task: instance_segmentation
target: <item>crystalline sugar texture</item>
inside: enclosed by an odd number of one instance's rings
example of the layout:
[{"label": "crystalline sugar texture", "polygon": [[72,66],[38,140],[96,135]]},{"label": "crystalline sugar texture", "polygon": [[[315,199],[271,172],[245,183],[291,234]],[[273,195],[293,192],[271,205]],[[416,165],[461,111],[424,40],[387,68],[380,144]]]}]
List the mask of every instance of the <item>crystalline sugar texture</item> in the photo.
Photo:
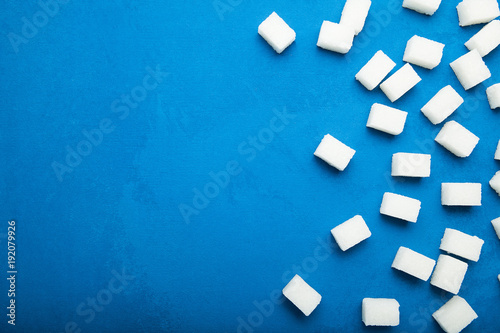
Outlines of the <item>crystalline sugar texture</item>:
[{"label": "crystalline sugar texture", "polygon": [[403,60],[412,64],[428,69],[432,69],[439,65],[441,61],[443,54],[443,50],[445,45],[441,43],[433,41],[429,39],[421,37],[414,35],[407,43],[404,55]]},{"label": "crystalline sugar texture", "polygon": [[277,13],[273,12],[269,17],[260,24],[258,28],[258,32],[278,54],[282,53],[288,46],[292,44],[295,39],[296,34],[281,17],[279,17]]},{"label": "crystalline sugar texture", "polygon": [[347,166],[354,155],[355,151],[335,138],[328,134],[322,139],[320,144],[314,153],[315,156],[320,158],[330,165],[336,168],[340,171],[343,171]]},{"label": "crystalline sugar texture", "polygon": [[491,86],[486,89],[487,96],[490,106],[491,109],[500,108],[500,83]]},{"label": "crystalline sugar texture", "polygon": [[422,107],[421,111],[434,125],[439,124],[452,114],[459,106],[463,104],[464,99],[449,85],[440,90],[426,105]]},{"label": "crystalline sugar texture", "polygon": [[353,28],[356,35],[360,33],[364,26],[371,4],[371,0],[347,0],[342,12],[340,23],[341,25],[345,25]]},{"label": "crystalline sugar texture", "polygon": [[351,49],[355,33],[354,29],[352,27],[335,23],[328,21],[324,21],[321,28],[317,44],[318,47],[331,51],[343,54],[347,53]]},{"label": "crystalline sugar texture", "polygon": [[442,183],[441,190],[441,202],[443,206],[481,206],[481,183]]},{"label": "crystalline sugar texture", "polygon": [[370,91],[377,87],[396,65],[386,54],[379,50],[356,75],[355,78],[364,86]]},{"label": "crystalline sugar texture", "polygon": [[428,15],[432,15],[436,12],[440,5],[441,1],[442,0],[404,0],[403,3],[403,7],[409,9],[413,10],[419,13]]},{"label": "crystalline sugar texture", "polygon": [[465,90],[467,90],[481,83],[491,77],[491,74],[489,70],[478,51],[475,49],[459,58],[450,64],[451,67]]},{"label": "crystalline sugar texture", "polygon": [[320,302],[322,298],[320,294],[306,283],[299,275],[295,275],[289,283],[285,287],[283,290],[283,295],[288,299],[308,317],[317,306]]},{"label": "crystalline sugar texture", "polygon": [[378,298],[364,298],[362,302],[362,320],[365,326],[398,326],[400,321],[399,304],[396,299]]},{"label": "crystalline sugar texture", "polygon": [[442,250],[460,257],[477,262],[479,259],[481,251],[484,241],[476,236],[471,236],[460,231],[454,229],[446,228],[445,233],[441,241],[440,250]]},{"label": "crystalline sugar texture", "polygon": [[364,240],[370,237],[371,233],[363,218],[359,215],[357,215],[352,218],[332,229],[331,232],[337,243],[343,252]]},{"label": "crystalline sugar texture", "polygon": [[474,310],[470,306],[464,299],[458,296],[454,296],[446,303],[432,315],[433,317],[438,323],[443,330],[447,333],[459,333],[464,329],[474,320],[478,317]]},{"label": "crystalline sugar texture", "polygon": [[471,132],[461,125],[455,121],[450,121],[445,124],[436,137],[435,140],[437,142],[445,148],[455,155],[459,157],[468,157],[472,152],[478,143],[479,142],[479,138]]},{"label": "crystalline sugar texture", "polygon": [[454,258],[450,256],[441,254],[438,259],[434,272],[431,279],[431,284],[439,288],[454,294],[458,294],[459,291],[464,278],[467,271],[468,265],[464,262],[460,260]]},{"label": "crystalline sugar texture", "polygon": [[427,257],[408,248],[401,246],[398,251],[394,260],[391,267],[401,271],[418,278],[424,281],[427,281],[431,275],[436,262],[434,260]]},{"label": "crystalline sugar texture", "polygon": [[470,50],[476,49],[482,57],[487,55],[497,47],[500,45],[500,20],[493,20],[482,28],[482,29],[464,44]]},{"label": "crystalline sugar texture", "polygon": [[500,197],[500,171],[498,171],[489,182],[489,184],[497,193]]},{"label": "crystalline sugar texture", "polygon": [[421,206],[421,202],[418,200],[400,195],[388,192],[386,192],[383,197],[383,199],[380,210],[381,214],[389,216],[411,222],[417,222],[417,220]]},{"label": "crystalline sugar texture", "polygon": [[497,0],[465,0],[457,5],[457,10],[459,18],[459,22],[460,26],[467,26],[476,24],[487,23],[494,19],[500,15],[500,11],[499,6]]},{"label": "crystalline sugar texture", "polygon": [[392,169],[391,176],[410,177],[430,177],[431,169],[431,155],[427,154],[398,153],[394,153],[392,159]]},{"label": "crystalline sugar texture", "polygon": [[498,218],[497,218],[493,220],[492,219],[492,224],[497,235],[500,240],[500,217]]},{"label": "crystalline sugar texture", "polygon": [[405,94],[415,86],[421,79],[410,64],[406,64],[396,72],[380,85],[381,89],[389,99],[393,102],[397,100]]},{"label": "crystalline sugar texture", "polygon": [[376,103],[372,106],[366,126],[392,135],[398,135],[402,133],[406,120],[407,116],[407,112]]}]

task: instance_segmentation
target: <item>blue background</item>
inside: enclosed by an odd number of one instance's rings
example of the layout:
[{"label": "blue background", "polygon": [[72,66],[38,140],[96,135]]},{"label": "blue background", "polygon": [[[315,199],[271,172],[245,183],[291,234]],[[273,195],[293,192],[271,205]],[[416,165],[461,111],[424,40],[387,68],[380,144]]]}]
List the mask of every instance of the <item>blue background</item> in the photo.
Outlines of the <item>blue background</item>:
[{"label": "blue background", "polygon": [[[388,332],[440,332],[439,326],[429,315],[453,295],[389,268],[399,246],[405,246],[437,260],[443,230],[449,226],[485,240],[480,262],[470,264],[460,293],[480,316],[466,331],[496,332],[500,330],[499,286],[500,244],[489,221],[500,216],[500,198],[487,184],[500,165],[492,159],[499,137],[499,112],[490,110],[484,92],[487,86],[500,81],[500,49],[484,57],[493,77],[465,93],[448,64],[468,51],[463,45],[481,26],[459,28],[455,7],[458,1],[444,1],[432,18],[401,8],[401,1],[374,1],[364,29],[346,57],[315,47],[322,20],[339,21],[344,1],[222,1],[227,7],[219,13],[210,1],[91,1],[70,1],[15,52],[8,38],[10,32],[21,35],[24,17],[31,21],[40,8],[35,2],[3,1],[0,5],[1,138],[1,254],[5,264],[7,220],[17,220],[17,326],[11,327],[2,313],[0,331],[49,332],[169,332],[277,332],[378,331],[361,323],[361,300],[365,297],[395,297],[401,304],[401,324]],[[442,64],[431,71],[414,66],[423,81],[392,106],[409,111],[405,131],[396,138],[364,127],[372,103],[392,104],[379,89],[369,92],[353,78],[377,50],[384,50],[401,68],[406,41],[415,34],[446,43]],[[467,100],[452,117],[482,139],[469,158],[459,159],[432,141],[441,126],[433,126],[418,110],[440,89],[449,83]],[[229,161],[237,161],[242,171],[186,224],[179,210],[180,204],[193,205],[194,192],[212,181],[209,173],[224,170]],[[306,317],[289,302],[274,298],[297,270],[324,298],[310,317]],[[85,138],[81,131],[96,129],[103,119],[111,119],[113,130],[59,182],[51,164],[65,162],[67,145],[74,150]],[[396,152],[432,153],[432,178],[408,180],[390,178],[391,155]],[[482,182],[483,207],[447,208],[440,205],[440,182]],[[297,41],[279,56],[257,34],[257,26],[274,10],[297,32]],[[379,215],[378,209],[386,190],[422,200],[422,209],[416,225]],[[345,171],[338,172],[313,156],[314,149],[328,132],[358,151]],[[329,230],[357,214],[364,216],[373,236],[345,253],[338,249]],[[121,120],[111,104],[132,91],[156,65],[170,74]],[[242,153],[250,139],[269,127],[275,111],[286,111],[295,116],[261,151]],[[77,307],[90,299],[108,294],[107,287],[123,270],[130,280],[94,316],[77,314]],[[0,279],[3,312],[8,301],[6,279]]]}]

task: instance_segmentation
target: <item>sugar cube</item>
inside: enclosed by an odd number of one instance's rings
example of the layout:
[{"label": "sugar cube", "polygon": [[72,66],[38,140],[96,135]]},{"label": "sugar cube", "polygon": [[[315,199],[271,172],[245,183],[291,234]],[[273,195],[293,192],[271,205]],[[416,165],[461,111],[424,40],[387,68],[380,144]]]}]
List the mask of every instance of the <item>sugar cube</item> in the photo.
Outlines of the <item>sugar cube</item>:
[{"label": "sugar cube", "polygon": [[364,26],[371,4],[371,0],[347,0],[342,12],[340,24],[348,26],[354,29],[356,35],[360,33]]},{"label": "sugar cube", "polygon": [[333,236],[342,251],[345,251],[371,236],[371,233],[363,218],[359,215],[357,215],[352,218],[344,222],[331,230]]},{"label": "sugar cube", "polygon": [[315,156],[318,157],[330,165],[336,168],[340,171],[343,171],[347,166],[354,155],[356,151],[330,135],[331,134],[326,134],[314,153]]},{"label": "sugar cube", "polygon": [[460,26],[466,26],[484,23],[487,23],[494,19],[500,15],[500,10],[498,5],[497,0],[464,0],[456,6],[458,14]]},{"label": "sugar cube", "polygon": [[489,70],[478,51],[475,49],[462,56],[450,64],[451,67],[465,90],[467,90],[479,84],[492,76]]},{"label": "sugar cube", "polygon": [[497,218],[493,220],[492,219],[492,224],[499,239],[500,239],[500,217],[498,218]]},{"label": "sugar cube", "polygon": [[362,302],[362,320],[365,326],[398,326],[400,321],[399,304],[396,299],[380,298],[364,298]]},{"label": "sugar cube", "polygon": [[489,182],[489,184],[497,193],[500,197],[500,171],[498,171]]},{"label": "sugar cube", "polygon": [[435,260],[429,258],[408,248],[401,246],[398,251],[394,260],[391,267],[406,273],[422,280],[427,281],[431,275],[435,265]]},{"label": "sugar cube", "polygon": [[295,275],[292,279],[284,288],[282,292],[284,296],[288,299],[308,317],[321,301],[322,297],[319,293],[306,283],[299,275]]},{"label": "sugar cube", "polygon": [[392,176],[407,177],[430,177],[431,169],[431,155],[427,154],[400,153],[399,153],[395,153],[392,157],[392,169],[391,174]]},{"label": "sugar cube", "polygon": [[494,159],[496,160],[500,160],[500,140],[499,140],[495,154]]},{"label": "sugar cube", "polygon": [[434,140],[455,155],[459,157],[468,157],[472,152],[478,143],[479,142],[479,138],[471,132],[461,125],[455,121],[448,121],[442,128]]},{"label": "sugar cube", "polygon": [[370,91],[377,87],[396,65],[396,63],[389,58],[382,50],[376,52],[374,56],[367,62],[356,75],[355,77],[364,87]]},{"label": "sugar cube", "polygon": [[366,126],[392,135],[398,135],[402,133],[406,120],[408,113],[400,110],[376,103],[372,105],[368,120]]},{"label": "sugar cube", "polygon": [[438,259],[434,272],[431,279],[431,284],[439,288],[454,294],[458,293],[468,268],[468,264],[462,261],[447,255],[441,254]]},{"label": "sugar cube", "polygon": [[260,24],[258,28],[258,32],[278,54],[282,53],[288,46],[292,44],[296,37],[295,31],[289,27],[287,23],[275,12],[274,12]]},{"label": "sugar cube", "polygon": [[482,29],[466,42],[465,45],[469,50],[477,49],[480,55],[483,57],[487,55],[497,47],[500,45],[500,20],[493,20],[482,28]]},{"label": "sugar cube", "polygon": [[404,196],[388,192],[384,193],[384,194],[382,203],[380,209],[381,214],[404,220],[410,222],[417,222],[417,220],[421,206],[421,202],[418,200]]},{"label": "sugar cube", "polygon": [[452,87],[453,86],[449,85],[440,90],[427,104],[422,107],[421,112],[435,125],[439,124],[452,114],[459,106],[463,104],[464,100]]},{"label": "sugar cube", "polygon": [[446,228],[445,232],[440,245],[440,249],[447,252],[466,259],[477,262],[480,256],[482,246],[484,243],[484,241],[476,236],[472,236],[451,228]]},{"label": "sugar cube", "polygon": [[500,108],[500,83],[491,86],[486,89],[487,96],[490,106],[491,109]]},{"label": "sugar cube", "polygon": [[478,317],[474,310],[470,306],[462,297],[458,296],[454,296],[431,316],[438,322],[439,326],[447,333],[458,333],[464,329],[474,320]]},{"label": "sugar cube", "polygon": [[318,47],[331,51],[343,54],[347,53],[351,49],[355,33],[354,29],[352,27],[327,21],[324,21],[321,28],[317,44]]},{"label": "sugar cube", "polygon": [[481,206],[481,183],[442,183],[441,190],[441,202],[443,206]]},{"label": "sugar cube", "polygon": [[416,85],[421,79],[410,64],[406,64],[396,72],[380,85],[381,89],[389,99],[393,102],[397,100],[401,97]]},{"label": "sugar cube", "polygon": [[428,69],[432,69],[439,65],[441,61],[443,54],[444,44],[425,38],[415,35],[408,41],[406,47],[403,59],[403,61]]},{"label": "sugar cube", "polygon": [[413,10],[419,13],[428,15],[432,15],[436,12],[440,5],[441,1],[442,0],[404,0],[403,3],[403,7],[409,9]]}]

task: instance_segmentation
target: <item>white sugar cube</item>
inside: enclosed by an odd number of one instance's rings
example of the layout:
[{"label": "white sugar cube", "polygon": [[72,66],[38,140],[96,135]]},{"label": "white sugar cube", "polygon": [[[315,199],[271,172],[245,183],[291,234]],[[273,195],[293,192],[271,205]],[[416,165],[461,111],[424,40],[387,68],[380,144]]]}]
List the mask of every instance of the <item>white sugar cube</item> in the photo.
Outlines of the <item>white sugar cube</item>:
[{"label": "white sugar cube", "polygon": [[415,86],[421,79],[410,64],[406,64],[396,72],[380,85],[381,89],[389,99],[393,102],[397,100]]},{"label": "white sugar cube", "polygon": [[376,103],[372,105],[368,120],[366,126],[392,135],[398,135],[402,133],[406,120],[407,116],[407,112],[383,105]]},{"label": "white sugar cube", "polygon": [[495,154],[494,159],[496,160],[500,160],[500,140],[499,140]]},{"label": "white sugar cube", "polygon": [[481,206],[481,183],[442,183],[441,190],[441,202],[443,206]]},{"label": "white sugar cube", "polygon": [[400,321],[399,304],[396,299],[378,298],[364,298],[362,302],[362,320],[365,326],[398,326]]},{"label": "white sugar cube", "polygon": [[360,33],[364,26],[371,4],[371,0],[347,0],[342,12],[340,24],[348,26],[354,29],[356,35]]},{"label": "white sugar cube", "polygon": [[355,33],[354,29],[352,27],[327,21],[324,21],[321,28],[317,44],[318,47],[331,51],[343,54],[347,53],[351,49]]},{"label": "white sugar cube", "polygon": [[438,134],[434,140],[455,155],[459,157],[468,157],[472,152],[478,143],[479,142],[479,138],[471,132],[461,125],[455,121],[448,121],[443,127]]},{"label": "white sugar cube", "polygon": [[431,316],[438,322],[439,326],[447,333],[458,333],[467,327],[474,319],[479,318],[475,312],[465,300],[459,296],[454,296]]},{"label": "white sugar cube", "polygon": [[333,236],[342,251],[345,251],[371,236],[371,233],[363,218],[359,215],[357,215],[352,218],[344,222],[331,230]]},{"label": "white sugar cube", "polygon": [[295,31],[289,27],[287,23],[275,12],[274,12],[260,24],[258,28],[258,32],[278,54],[282,53],[288,46],[292,44],[296,37]]},{"label": "white sugar cube", "polygon": [[398,251],[394,260],[391,267],[406,273],[422,280],[427,281],[431,275],[436,262],[434,260],[427,257],[408,248],[401,246]]},{"label": "white sugar cube", "polygon": [[282,292],[284,296],[288,299],[308,317],[321,301],[322,297],[319,293],[306,283],[299,275],[295,275],[292,279],[284,288]]},{"label": "white sugar cube", "polygon": [[392,176],[407,177],[430,177],[431,169],[431,155],[427,154],[400,153],[399,153],[395,153],[392,157],[392,169],[391,174]]},{"label": "white sugar cube", "polygon": [[450,64],[451,67],[465,90],[467,90],[479,84],[492,76],[489,70],[478,51],[475,49],[462,56]]},{"label": "white sugar cube", "polygon": [[329,134],[324,136],[324,137],[314,153],[315,156],[320,158],[327,163],[341,171],[345,169],[354,155],[356,151],[333,137]]},{"label": "white sugar cube", "polygon": [[487,96],[490,106],[491,109],[500,108],[500,83],[491,86],[486,89],[486,92]]},{"label": "white sugar cube", "polygon": [[500,11],[499,6],[497,0],[465,0],[458,4],[457,9],[458,14],[459,18],[459,22],[460,26],[466,26],[484,23],[487,23],[494,19],[500,15]]},{"label": "white sugar cube", "polygon": [[377,87],[396,65],[396,63],[389,58],[383,51],[377,51],[373,57],[363,67],[356,75],[355,78],[364,86],[370,91]]},{"label": "white sugar cube", "polygon": [[454,294],[458,293],[468,268],[468,264],[462,261],[457,259],[450,256],[441,254],[438,259],[435,269],[430,282],[433,285],[439,288]]},{"label": "white sugar cube", "polygon": [[500,240],[500,217],[498,218],[497,218],[493,220],[492,219],[492,224],[497,235]]},{"label": "white sugar cube", "polygon": [[479,259],[481,251],[484,241],[476,236],[472,236],[451,228],[446,228],[445,232],[440,245],[440,250],[442,250],[460,257],[477,262]]},{"label": "white sugar cube", "polygon": [[444,44],[425,38],[415,35],[408,41],[406,47],[403,59],[403,61],[428,69],[432,69],[439,65],[441,61],[443,54]]},{"label": "white sugar cube", "polygon": [[484,57],[500,45],[500,20],[493,20],[482,28],[482,29],[466,42],[465,45],[469,50],[477,49],[480,55]]},{"label": "white sugar cube", "polygon": [[436,12],[440,5],[441,1],[442,0],[404,0],[403,3],[403,7],[409,9],[413,10],[419,13],[428,15],[432,15]]},{"label": "white sugar cube", "polygon": [[449,85],[440,90],[427,104],[423,106],[421,110],[424,115],[435,125],[440,123],[448,117],[463,103],[464,99]]},{"label": "white sugar cube", "polygon": [[421,206],[421,202],[418,200],[404,196],[388,192],[384,193],[384,194],[382,203],[380,209],[381,214],[404,220],[410,222],[417,222],[417,220]]},{"label": "white sugar cube", "polygon": [[497,193],[500,197],[500,171],[498,171],[489,182],[489,184]]}]

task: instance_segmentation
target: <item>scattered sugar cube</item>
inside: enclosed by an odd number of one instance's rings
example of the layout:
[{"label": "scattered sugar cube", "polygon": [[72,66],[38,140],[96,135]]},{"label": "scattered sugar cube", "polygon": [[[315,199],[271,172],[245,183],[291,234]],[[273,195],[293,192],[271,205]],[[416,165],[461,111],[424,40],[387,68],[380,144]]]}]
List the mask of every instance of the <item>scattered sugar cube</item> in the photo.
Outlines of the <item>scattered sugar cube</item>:
[{"label": "scattered sugar cube", "polygon": [[434,140],[455,155],[459,157],[468,157],[472,152],[476,146],[479,141],[479,138],[464,127],[455,121],[448,121],[443,127],[438,134]]},{"label": "scattered sugar cube", "polygon": [[380,210],[381,214],[404,220],[410,222],[417,222],[417,220],[421,206],[421,202],[418,200],[404,196],[388,192],[385,192],[383,198]]},{"label": "scattered sugar cube", "polygon": [[308,317],[321,301],[322,297],[319,293],[307,284],[299,275],[295,275],[289,283],[285,287],[283,290],[283,295],[288,299]]},{"label": "scattered sugar cube", "polygon": [[436,261],[427,257],[408,248],[401,246],[398,251],[394,260],[391,267],[406,273],[422,280],[427,281],[430,277],[434,268]]},{"label": "scattered sugar cube", "polygon": [[465,90],[467,90],[479,84],[492,76],[489,70],[478,51],[475,49],[462,56],[450,64],[451,67]]},{"label": "scattered sugar cube", "polygon": [[394,153],[392,157],[392,169],[391,174],[392,176],[407,177],[430,177],[431,169],[431,155],[427,154],[398,153]]},{"label": "scattered sugar cube", "polygon": [[356,151],[333,137],[329,134],[324,136],[324,137],[314,153],[315,156],[320,158],[330,165],[336,168],[340,171],[343,171],[347,166],[354,155]]},{"label": "scattered sugar cube", "polygon": [[356,75],[355,78],[364,86],[370,91],[377,87],[396,65],[396,63],[389,58],[383,51],[378,51]]},{"label": "scattered sugar cube", "polygon": [[464,0],[458,4],[457,9],[458,14],[459,18],[459,22],[460,26],[466,26],[484,23],[487,23],[494,19],[500,15],[500,10],[498,5],[497,0]]},{"label": "scattered sugar cube", "polygon": [[442,183],[441,190],[441,202],[443,206],[481,206],[481,183]]},{"label": "scattered sugar cube", "polygon": [[491,109],[500,108],[500,83],[491,86],[486,89],[487,96],[490,106]]},{"label": "scattered sugar cube", "polygon": [[498,218],[497,218],[493,220],[492,219],[492,224],[499,239],[500,239],[500,217]]},{"label": "scattered sugar cube", "polygon": [[269,17],[260,24],[258,28],[258,32],[278,54],[282,53],[288,46],[292,44],[296,37],[295,31],[289,27],[287,23],[274,11]]},{"label": "scattered sugar cube", "polygon": [[441,61],[443,54],[444,44],[425,38],[415,35],[408,41],[404,54],[403,61],[428,69],[432,69],[439,65]]},{"label": "scattered sugar cube", "polygon": [[496,160],[500,160],[500,140],[499,140],[495,154],[495,155],[494,159]]},{"label": "scattered sugar cube", "polygon": [[399,304],[396,299],[378,298],[364,298],[362,302],[362,320],[365,326],[398,326],[400,321]]},{"label": "scattered sugar cube", "polygon": [[465,45],[469,50],[477,49],[480,55],[483,57],[487,55],[497,47],[500,45],[500,20],[493,20],[482,28],[482,29],[466,42]]},{"label": "scattered sugar cube", "polygon": [[402,133],[406,120],[408,113],[400,110],[376,103],[372,105],[368,120],[366,126],[392,135],[398,135]]},{"label": "scattered sugar cube", "polygon": [[498,171],[489,182],[489,184],[497,193],[500,197],[500,171]]},{"label": "scattered sugar cube", "polygon": [[440,249],[447,252],[466,259],[477,262],[480,256],[482,246],[484,243],[484,241],[476,236],[471,236],[460,231],[454,229],[446,228],[445,232],[440,245]]},{"label": "scattered sugar cube", "polygon": [[332,234],[342,251],[345,251],[371,236],[371,233],[363,218],[359,215],[357,215],[352,218],[344,222],[331,230]]},{"label": "scattered sugar cube", "polygon": [[354,29],[352,27],[335,23],[328,21],[324,21],[321,28],[317,44],[318,47],[331,51],[343,54],[347,53],[351,49],[355,33]]},{"label": "scattered sugar cube", "polygon": [[435,125],[439,124],[452,114],[459,107],[463,104],[464,100],[452,87],[453,86],[449,85],[440,90],[427,104],[422,107],[421,112]]},{"label": "scattered sugar cube", "polygon": [[380,85],[381,89],[392,102],[396,101],[416,85],[421,79],[410,64],[406,64],[396,72]]},{"label": "scattered sugar cube", "polygon": [[454,294],[458,293],[468,268],[468,264],[462,261],[447,255],[441,254],[438,259],[434,272],[431,279],[431,284],[439,288]]},{"label": "scattered sugar cube", "polygon": [[459,296],[454,296],[431,316],[438,322],[439,326],[447,333],[458,333],[464,329],[474,320],[478,317],[474,310],[470,306],[465,300]]},{"label": "scattered sugar cube", "polygon": [[355,35],[359,34],[362,30],[364,26],[371,4],[371,0],[347,0],[342,12],[340,24],[348,26],[354,29]]},{"label": "scattered sugar cube", "polygon": [[409,9],[413,10],[419,13],[428,15],[432,15],[436,12],[440,5],[441,1],[442,0],[404,0],[403,3],[403,7]]}]

